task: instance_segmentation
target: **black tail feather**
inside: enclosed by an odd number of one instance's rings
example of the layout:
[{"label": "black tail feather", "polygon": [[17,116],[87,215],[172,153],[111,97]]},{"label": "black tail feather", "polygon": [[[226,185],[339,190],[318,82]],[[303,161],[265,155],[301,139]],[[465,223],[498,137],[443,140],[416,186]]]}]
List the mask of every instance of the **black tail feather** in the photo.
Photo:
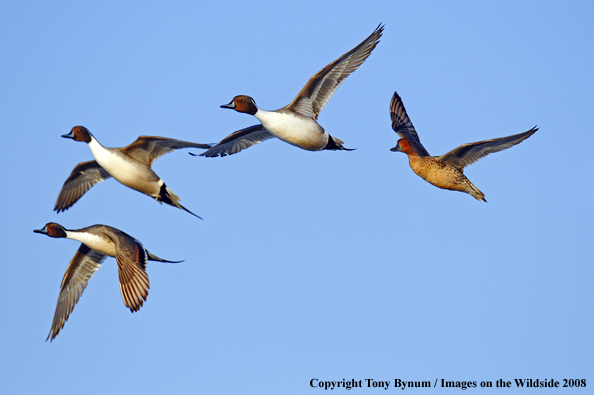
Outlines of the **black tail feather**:
[{"label": "black tail feather", "polygon": [[[161,187],[160,194],[160,198],[156,199],[160,202],[166,203],[167,204],[181,209],[198,218],[202,220],[203,218],[195,214],[183,206],[178,202],[173,200],[166,185],[164,183]],[[180,199],[176,196],[175,197],[176,199]]]},{"label": "black tail feather", "polygon": [[331,136],[328,136],[328,142],[325,148],[323,149],[328,150],[339,150],[352,151],[356,149],[349,149],[342,146],[343,142],[339,140],[335,139]]}]

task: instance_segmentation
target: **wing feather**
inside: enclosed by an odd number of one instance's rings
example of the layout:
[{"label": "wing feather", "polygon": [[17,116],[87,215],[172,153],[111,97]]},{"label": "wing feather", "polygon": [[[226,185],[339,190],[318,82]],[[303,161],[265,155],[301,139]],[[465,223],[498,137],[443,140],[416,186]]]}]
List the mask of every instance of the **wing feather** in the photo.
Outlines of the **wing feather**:
[{"label": "wing feather", "polygon": [[456,167],[463,168],[492,153],[504,150],[518,144],[529,137],[539,129],[536,126],[525,132],[505,137],[481,141],[462,145],[439,157],[439,160],[445,163]]},{"label": "wing feather", "polygon": [[322,69],[313,76],[310,79],[295,98],[286,108],[312,119],[317,120],[319,114],[334,93],[349,75],[359,68],[359,67],[369,56],[378,43],[383,31],[384,26],[380,24],[371,35],[358,45]]},{"label": "wing feather", "polygon": [[161,137],[151,136],[140,136],[136,141],[121,149],[127,154],[144,164],[151,166],[156,159],[165,154],[181,148],[196,148],[207,149],[212,146],[209,144],[203,144],[184,141]]},{"label": "wing feather", "polygon": [[420,139],[413,125],[408,116],[400,96],[395,91],[390,104],[390,113],[393,130],[398,134],[400,138],[407,139],[410,145],[416,152],[420,156],[429,156],[429,154],[420,141]]},{"label": "wing feather", "polygon": [[49,335],[46,340],[51,339],[50,342],[56,337],[64,325],[84,291],[89,281],[107,256],[99,252],[91,249],[82,243],[69,264],[64,275],[61,285],[57,304]]},{"label": "wing feather", "polygon": [[[116,260],[118,264],[118,271],[120,283],[120,288],[124,304],[133,312],[137,311],[143,306],[143,302],[146,301],[150,287],[149,279],[146,270],[148,255],[147,251],[139,241],[116,229],[112,229],[110,233],[106,232],[110,238],[114,241],[116,249]],[[122,237],[118,234],[112,234],[117,232],[121,233],[126,237]]]},{"label": "wing feather", "polygon": [[53,210],[59,212],[66,210],[76,203],[87,191],[96,184],[101,182],[111,177],[111,175],[96,162],[95,160],[87,162],[79,163],[72,172],[65,182],[60,192]]},{"label": "wing feather", "polygon": [[200,156],[213,157],[231,155],[239,152],[252,146],[274,137],[271,133],[260,124],[245,128],[233,133],[200,155]]}]

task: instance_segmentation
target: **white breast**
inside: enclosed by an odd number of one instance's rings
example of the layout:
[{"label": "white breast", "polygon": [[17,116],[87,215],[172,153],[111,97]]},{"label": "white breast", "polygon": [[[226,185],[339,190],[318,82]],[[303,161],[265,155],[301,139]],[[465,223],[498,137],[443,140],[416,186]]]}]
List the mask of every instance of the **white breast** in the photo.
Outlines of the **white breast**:
[{"label": "white breast", "polygon": [[324,130],[317,122],[312,119],[284,112],[270,112],[259,109],[255,116],[261,121],[262,125],[276,137],[288,143],[304,149],[313,150],[318,150],[322,149],[326,146],[328,139],[327,135]]},{"label": "white breast", "polygon": [[79,241],[87,246],[92,249],[102,253],[109,256],[115,256],[116,253],[115,248],[115,244],[106,236],[102,237],[98,235],[92,233],[84,232],[78,232],[66,231],[66,236],[67,238]]},{"label": "white breast", "polygon": [[89,144],[89,146],[97,163],[109,173],[110,175],[123,184],[136,189],[134,186],[141,180],[145,180],[152,175],[152,171],[147,172],[147,168],[140,163],[125,155],[117,149],[109,149],[102,146],[93,138]]}]

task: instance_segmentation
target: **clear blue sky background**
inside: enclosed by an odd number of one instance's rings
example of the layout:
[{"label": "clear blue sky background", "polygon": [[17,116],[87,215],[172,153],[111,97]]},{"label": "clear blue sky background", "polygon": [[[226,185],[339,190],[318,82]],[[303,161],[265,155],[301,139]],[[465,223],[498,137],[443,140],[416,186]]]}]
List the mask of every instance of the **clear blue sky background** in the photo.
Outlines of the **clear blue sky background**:
[{"label": "clear blue sky background", "polygon": [[[397,1],[357,2],[330,1],[266,2],[229,0],[214,2],[3,2],[0,6],[0,127],[3,135],[2,228],[0,392],[8,394],[195,394],[293,394],[325,392],[309,387],[310,380],[444,380],[588,379],[586,390],[558,389],[558,393],[591,393],[594,383],[593,259],[594,171],[592,120],[594,81],[594,4],[588,1],[407,2]],[[381,21],[386,25],[384,37],[366,62],[340,87],[321,114],[319,122],[354,152],[306,152],[279,141],[268,141],[231,157],[204,159],[180,150],[158,159],[153,168],[203,221],[121,186],[112,179],[96,186],[66,213],[51,212],[59,190],[76,163],[92,159],[87,145],[60,138],[75,125],[84,125],[106,146],[124,147],[143,133],[212,144],[234,131],[257,123],[254,117],[218,108],[237,94],[251,95],[262,109],[276,109],[289,103],[313,74],[366,38]],[[115,259],[109,258],[95,276],[56,341],[44,343],[53,316],[61,278],[79,242],[46,238],[32,232],[51,220],[72,229],[99,223],[115,226],[139,239],[154,254],[183,264],[149,263],[151,290],[144,308],[132,315],[121,301]],[[427,150],[438,156],[464,143],[519,133],[538,125],[540,130],[522,144],[486,158],[466,169],[467,176],[487,195],[485,204],[465,194],[437,189],[413,174],[404,154],[389,152],[398,139],[390,127],[389,102],[394,90],[400,94]],[[480,393],[527,391],[477,388]],[[355,392],[376,393],[382,389],[360,389]]]}]

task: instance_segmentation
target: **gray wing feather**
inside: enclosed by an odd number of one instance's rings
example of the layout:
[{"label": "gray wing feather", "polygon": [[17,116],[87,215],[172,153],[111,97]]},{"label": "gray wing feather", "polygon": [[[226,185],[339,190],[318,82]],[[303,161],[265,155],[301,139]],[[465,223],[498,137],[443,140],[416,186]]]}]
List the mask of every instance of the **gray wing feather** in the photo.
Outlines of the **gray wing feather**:
[{"label": "gray wing feather", "polygon": [[464,144],[439,157],[439,160],[445,163],[461,168],[467,166],[492,153],[504,150],[518,144],[529,137],[539,129],[536,126],[525,132],[505,137],[492,139],[473,143]]},{"label": "gray wing feather", "polygon": [[420,139],[413,125],[408,116],[400,96],[395,91],[390,104],[390,113],[393,129],[400,137],[409,141],[409,143],[419,156],[429,156],[429,154],[420,142]]},{"label": "gray wing feather", "polygon": [[201,154],[199,156],[212,157],[231,155],[236,153],[274,137],[271,133],[260,124],[258,124],[235,132],[230,135],[217,144]]},{"label": "gray wing feather", "polygon": [[156,159],[165,154],[181,148],[196,148],[207,149],[212,146],[209,144],[204,144],[189,142],[185,141],[153,136],[140,136],[136,141],[121,149],[126,153],[132,157],[145,164],[151,166]]},{"label": "gray wing feather", "polygon": [[64,325],[84,291],[89,281],[100,266],[106,257],[104,254],[91,249],[82,243],[70,262],[63,278],[56,308],[50,332],[46,340],[51,338],[50,342],[56,337]]},{"label": "gray wing feather", "polygon": [[319,114],[334,93],[347,77],[355,71],[369,56],[378,43],[383,31],[384,27],[380,24],[371,35],[358,45],[325,67],[314,75],[310,79],[295,98],[287,107],[288,108],[304,116],[316,120]]},{"label": "gray wing feather", "polygon": [[72,172],[65,182],[60,192],[53,210],[58,212],[65,211],[73,205],[94,185],[111,177],[112,176],[95,161],[91,161],[87,162],[79,163]]}]

